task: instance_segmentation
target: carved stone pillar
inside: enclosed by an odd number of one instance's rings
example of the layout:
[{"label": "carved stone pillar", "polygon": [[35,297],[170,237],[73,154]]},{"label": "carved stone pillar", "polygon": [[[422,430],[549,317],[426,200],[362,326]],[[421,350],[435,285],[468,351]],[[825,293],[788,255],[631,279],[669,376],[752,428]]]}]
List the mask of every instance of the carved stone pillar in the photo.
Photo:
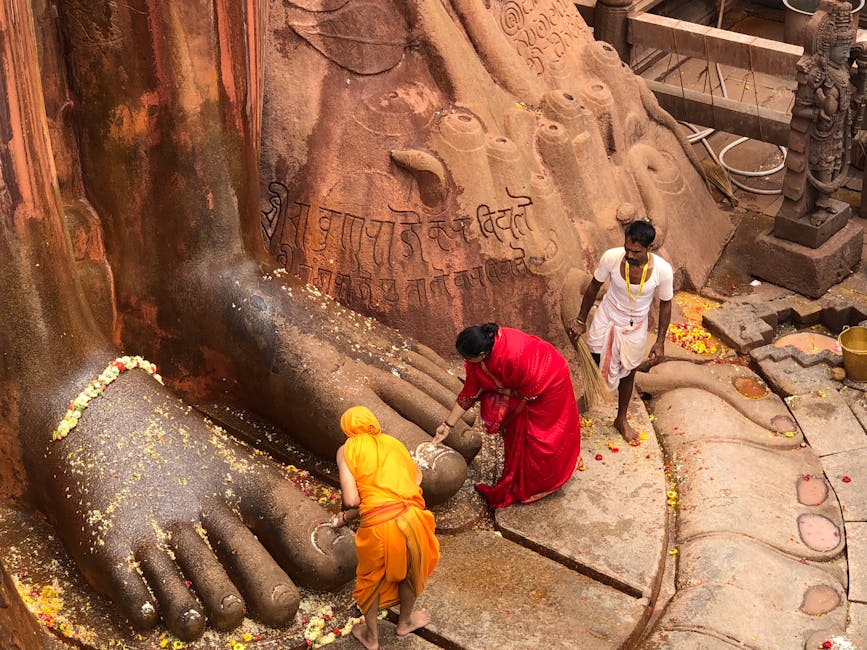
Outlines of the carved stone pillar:
[{"label": "carved stone pillar", "polygon": [[594,37],[598,40],[610,43],[616,50],[623,61],[629,64],[631,53],[631,45],[627,41],[627,16],[635,0],[598,0],[595,7],[594,16]]}]

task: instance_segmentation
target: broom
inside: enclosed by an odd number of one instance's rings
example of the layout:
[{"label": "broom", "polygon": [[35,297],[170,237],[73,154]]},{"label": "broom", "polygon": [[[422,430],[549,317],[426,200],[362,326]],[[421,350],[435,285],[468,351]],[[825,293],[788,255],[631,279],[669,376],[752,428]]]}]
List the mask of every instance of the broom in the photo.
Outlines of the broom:
[{"label": "broom", "polygon": [[611,400],[611,394],[601,376],[600,370],[589,349],[583,337],[576,339],[570,336],[571,341],[578,355],[584,387],[587,409],[591,410],[600,404]]}]

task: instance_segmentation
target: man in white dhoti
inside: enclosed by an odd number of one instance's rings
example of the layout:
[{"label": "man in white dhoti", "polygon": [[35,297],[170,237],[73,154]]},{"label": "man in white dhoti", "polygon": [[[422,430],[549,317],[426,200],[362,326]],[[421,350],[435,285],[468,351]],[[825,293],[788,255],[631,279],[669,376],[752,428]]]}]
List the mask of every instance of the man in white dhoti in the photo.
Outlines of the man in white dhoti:
[{"label": "man in white dhoti", "polygon": [[[629,443],[637,443],[640,434],[627,422],[627,412],[634,385],[636,369],[644,358],[648,332],[648,316],[655,297],[659,299],[659,319],[657,337],[648,356],[652,364],[662,359],[664,343],[671,315],[671,301],[673,297],[673,273],[671,264],[648,251],[655,238],[655,229],[648,221],[635,221],[626,226],[624,247],[607,250],[602,256],[591,281],[584,294],[579,314],[570,327],[570,333],[576,339],[587,332],[587,344],[599,364],[601,374],[610,390],[618,389],[618,408],[614,426]],[[609,286],[598,307],[588,330],[586,323],[588,315],[600,289],[607,280]]]}]

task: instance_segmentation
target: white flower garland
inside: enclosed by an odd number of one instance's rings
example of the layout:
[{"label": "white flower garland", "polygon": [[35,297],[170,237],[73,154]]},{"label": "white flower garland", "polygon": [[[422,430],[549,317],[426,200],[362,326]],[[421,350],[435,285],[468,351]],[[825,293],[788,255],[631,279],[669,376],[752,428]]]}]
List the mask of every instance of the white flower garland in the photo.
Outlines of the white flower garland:
[{"label": "white flower garland", "polygon": [[161,377],[157,372],[157,366],[139,356],[122,356],[113,360],[99,376],[96,380],[92,381],[79,395],[70,402],[70,406],[65,415],[52,435],[52,440],[57,441],[65,438],[68,434],[78,423],[81,416],[91,400],[103,394],[108,385],[118,378],[123,371],[138,368],[144,369],[154,377],[160,384],[164,383]]}]

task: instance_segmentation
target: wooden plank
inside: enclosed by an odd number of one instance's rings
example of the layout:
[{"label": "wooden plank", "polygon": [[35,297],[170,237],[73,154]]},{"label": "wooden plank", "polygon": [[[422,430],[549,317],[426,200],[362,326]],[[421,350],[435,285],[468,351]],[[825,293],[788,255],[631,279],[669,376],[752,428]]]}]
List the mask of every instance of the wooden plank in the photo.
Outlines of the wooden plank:
[{"label": "wooden plank", "polygon": [[698,25],[654,14],[630,14],[628,18],[628,43],[674,52],[680,55],[702,59],[766,74],[794,76],[796,62],[803,52],[803,47],[772,40],[755,37],[706,26]]},{"label": "wooden plank", "polygon": [[645,80],[648,86],[654,93],[661,107],[678,120],[778,145],[787,145],[789,132],[790,114],[699,92],[651,80]]}]

